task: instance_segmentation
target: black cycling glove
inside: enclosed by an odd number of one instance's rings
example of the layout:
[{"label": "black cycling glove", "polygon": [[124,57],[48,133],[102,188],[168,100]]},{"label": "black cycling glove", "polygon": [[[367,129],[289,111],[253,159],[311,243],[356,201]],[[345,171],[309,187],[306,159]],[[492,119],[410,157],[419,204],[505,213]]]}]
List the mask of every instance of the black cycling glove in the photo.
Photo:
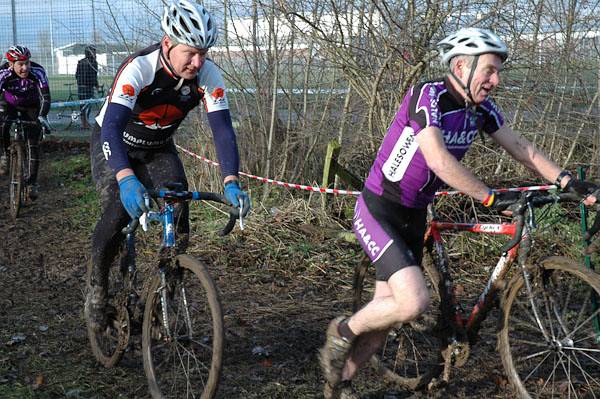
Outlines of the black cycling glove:
[{"label": "black cycling glove", "polygon": [[522,194],[521,192],[510,191],[506,192],[494,192],[494,198],[492,202],[489,206],[495,210],[500,211],[504,211],[510,206],[516,203],[520,198]]},{"label": "black cycling glove", "polygon": [[573,193],[579,195],[584,198],[593,193],[600,188],[596,183],[585,181],[578,180],[574,178],[571,178],[564,187],[563,191]]}]

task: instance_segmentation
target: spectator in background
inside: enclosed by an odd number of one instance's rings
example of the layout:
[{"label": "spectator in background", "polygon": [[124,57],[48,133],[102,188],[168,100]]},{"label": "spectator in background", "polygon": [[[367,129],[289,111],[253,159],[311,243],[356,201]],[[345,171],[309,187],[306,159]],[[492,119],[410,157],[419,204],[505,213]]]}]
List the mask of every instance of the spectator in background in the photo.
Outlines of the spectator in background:
[{"label": "spectator in background", "polygon": [[[94,89],[99,87],[98,82],[98,66],[96,58],[96,47],[89,45],[84,49],[85,57],[78,61],[76,72],[76,79],[78,87],[78,94],[79,100],[84,100],[92,98],[94,95]],[[90,129],[89,118],[90,107],[86,107],[80,106],[81,113],[82,129]]]}]

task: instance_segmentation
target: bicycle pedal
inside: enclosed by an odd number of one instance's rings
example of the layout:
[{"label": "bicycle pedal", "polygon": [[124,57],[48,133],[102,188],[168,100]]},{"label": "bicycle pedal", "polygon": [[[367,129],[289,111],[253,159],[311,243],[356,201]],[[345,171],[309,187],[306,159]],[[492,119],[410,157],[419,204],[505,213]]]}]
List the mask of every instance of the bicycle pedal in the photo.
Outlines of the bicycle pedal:
[{"label": "bicycle pedal", "polygon": [[436,391],[436,395],[433,397],[443,397],[439,395],[443,394],[443,392],[448,386],[448,381],[442,378],[434,378],[428,383],[427,387],[427,391],[432,392],[432,391]]}]

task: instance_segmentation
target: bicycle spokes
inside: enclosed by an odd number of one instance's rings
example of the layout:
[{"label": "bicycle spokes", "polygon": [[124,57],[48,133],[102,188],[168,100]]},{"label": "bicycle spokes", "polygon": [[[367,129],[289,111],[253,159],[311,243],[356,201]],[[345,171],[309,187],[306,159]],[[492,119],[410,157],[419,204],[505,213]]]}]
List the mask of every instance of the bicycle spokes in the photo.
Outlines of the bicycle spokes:
[{"label": "bicycle spokes", "polygon": [[[595,397],[600,390],[600,348],[596,341],[594,322],[600,311],[592,309],[592,292],[600,290],[600,282],[596,276],[581,276],[568,270],[543,269],[533,272],[529,286],[521,280],[521,286],[514,287],[505,306],[506,315],[505,324],[508,329],[508,336],[500,337],[502,346],[507,337],[511,348],[504,348],[501,353],[504,360],[510,361],[508,369],[514,369],[519,378],[512,383],[518,388],[535,397]],[[508,349],[510,353],[502,353]]]},{"label": "bicycle spokes", "polygon": [[[210,297],[194,270],[180,270],[164,273],[156,281],[152,296],[147,304],[147,312],[151,311],[151,318],[145,321],[148,325],[144,330],[145,363],[151,391],[156,397],[170,397],[175,398],[200,397],[203,392],[216,390],[215,370],[216,364],[220,369],[220,353],[223,343],[217,343],[214,334],[220,331],[214,331],[214,311],[209,303]],[[160,396],[154,394],[160,391]]]}]

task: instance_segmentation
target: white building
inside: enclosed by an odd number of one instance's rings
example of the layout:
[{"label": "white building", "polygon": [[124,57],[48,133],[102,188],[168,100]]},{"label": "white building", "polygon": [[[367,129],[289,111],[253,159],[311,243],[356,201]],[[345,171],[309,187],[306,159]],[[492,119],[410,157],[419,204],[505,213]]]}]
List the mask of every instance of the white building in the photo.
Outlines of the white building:
[{"label": "white building", "polygon": [[[54,54],[56,61],[56,73],[63,75],[74,75],[76,71],[78,61],[83,58],[85,49],[88,44],[78,43],[72,43],[55,49]],[[96,45],[97,51],[96,58],[98,63],[99,75],[112,74],[129,54],[129,52],[125,46],[121,45]]]}]

